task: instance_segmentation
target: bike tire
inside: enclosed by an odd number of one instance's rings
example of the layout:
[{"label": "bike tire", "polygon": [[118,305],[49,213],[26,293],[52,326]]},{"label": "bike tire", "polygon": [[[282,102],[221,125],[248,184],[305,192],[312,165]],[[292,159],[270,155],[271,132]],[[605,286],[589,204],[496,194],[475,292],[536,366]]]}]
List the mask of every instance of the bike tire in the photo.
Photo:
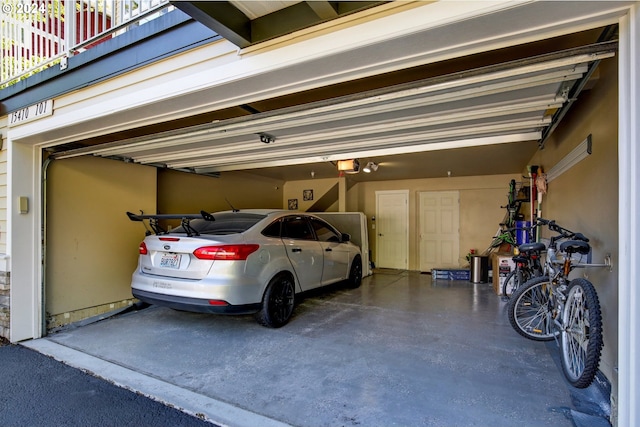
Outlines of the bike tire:
[{"label": "bike tire", "polygon": [[502,296],[506,299],[510,299],[514,292],[521,287],[524,283],[528,281],[531,277],[530,273],[524,268],[516,268],[507,275],[503,283],[502,288]]},{"label": "bike tire", "polygon": [[515,284],[515,274],[517,270],[513,270],[506,276],[502,285],[501,293],[503,298],[508,299],[510,298],[513,292]]},{"label": "bike tire", "polygon": [[603,345],[601,309],[596,291],[592,283],[585,279],[579,278],[571,281],[568,286],[566,303],[562,315],[563,328],[560,341],[562,365],[565,376],[571,385],[577,388],[586,388],[591,384],[598,370]]},{"label": "bike tire", "polygon": [[552,300],[552,285],[548,276],[540,276],[532,279],[523,284],[510,298],[508,309],[508,317],[511,325],[515,331],[526,338],[536,341],[549,341],[555,338],[559,334],[559,330],[555,326],[553,316],[554,304]]}]

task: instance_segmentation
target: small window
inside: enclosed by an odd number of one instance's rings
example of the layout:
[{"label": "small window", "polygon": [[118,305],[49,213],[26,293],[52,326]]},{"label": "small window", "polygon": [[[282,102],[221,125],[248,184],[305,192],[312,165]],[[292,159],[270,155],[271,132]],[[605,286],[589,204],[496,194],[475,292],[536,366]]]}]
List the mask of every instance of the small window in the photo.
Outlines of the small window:
[{"label": "small window", "polygon": [[278,219],[266,227],[262,232],[263,235],[267,237],[272,237],[279,238],[280,236],[281,225],[281,221]]},{"label": "small window", "polygon": [[305,217],[297,216],[292,216],[284,219],[282,225],[282,237],[287,238],[309,240],[315,240],[314,236],[309,223]]},{"label": "small window", "polygon": [[311,218],[311,222],[316,235],[319,240],[325,242],[341,242],[340,234],[327,223],[319,219],[315,218]]}]

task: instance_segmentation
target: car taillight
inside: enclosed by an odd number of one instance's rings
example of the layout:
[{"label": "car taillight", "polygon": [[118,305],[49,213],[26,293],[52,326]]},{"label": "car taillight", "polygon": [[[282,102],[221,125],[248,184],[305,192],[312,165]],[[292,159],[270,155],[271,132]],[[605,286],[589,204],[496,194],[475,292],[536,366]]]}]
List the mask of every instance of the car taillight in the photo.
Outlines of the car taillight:
[{"label": "car taillight", "polygon": [[148,254],[148,250],[146,245],[144,241],[140,243],[139,248],[139,254],[144,255]]},{"label": "car taillight", "polygon": [[159,240],[162,241],[170,241],[175,242],[180,241],[180,238],[172,237],[160,237]]},{"label": "car taillight", "polygon": [[194,256],[199,259],[210,260],[246,260],[248,256],[259,248],[259,245],[255,244],[241,244],[237,245],[221,245],[200,247],[193,252]]}]

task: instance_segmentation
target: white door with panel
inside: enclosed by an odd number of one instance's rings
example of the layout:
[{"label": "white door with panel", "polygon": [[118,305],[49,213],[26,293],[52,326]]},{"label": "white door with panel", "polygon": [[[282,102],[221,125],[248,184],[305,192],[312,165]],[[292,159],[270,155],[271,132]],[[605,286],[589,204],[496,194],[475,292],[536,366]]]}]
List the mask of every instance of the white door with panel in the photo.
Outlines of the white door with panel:
[{"label": "white door with panel", "polygon": [[408,234],[409,220],[409,208],[408,206],[409,190],[399,190],[397,191],[376,191],[376,219],[375,224],[376,228],[375,232],[376,236],[376,263],[378,268],[408,269],[408,260],[409,238]]},{"label": "white door with panel", "polygon": [[455,191],[445,191],[441,192],[419,192],[419,231],[420,271],[427,272],[435,268],[459,268],[459,193]]}]

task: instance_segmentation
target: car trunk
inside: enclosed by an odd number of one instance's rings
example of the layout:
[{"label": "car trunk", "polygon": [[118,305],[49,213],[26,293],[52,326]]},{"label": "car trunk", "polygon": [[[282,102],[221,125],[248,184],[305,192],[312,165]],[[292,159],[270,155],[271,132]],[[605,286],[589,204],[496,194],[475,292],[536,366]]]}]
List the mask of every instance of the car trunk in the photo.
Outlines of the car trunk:
[{"label": "car trunk", "polygon": [[[200,248],[209,248],[232,243],[238,240],[238,235],[231,236],[199,237],[192,237],[176,235],[168,235],[166,236],[149,236],[145,240],[147,254],[140,254],[140,268],[143,273],[148,274],[175,278],[199,280],[207,276],[215,261],[211,259],[203,259],[212,250],[204,251]],[[200,249],[205,255],[196,256],[195,252]]]}]

